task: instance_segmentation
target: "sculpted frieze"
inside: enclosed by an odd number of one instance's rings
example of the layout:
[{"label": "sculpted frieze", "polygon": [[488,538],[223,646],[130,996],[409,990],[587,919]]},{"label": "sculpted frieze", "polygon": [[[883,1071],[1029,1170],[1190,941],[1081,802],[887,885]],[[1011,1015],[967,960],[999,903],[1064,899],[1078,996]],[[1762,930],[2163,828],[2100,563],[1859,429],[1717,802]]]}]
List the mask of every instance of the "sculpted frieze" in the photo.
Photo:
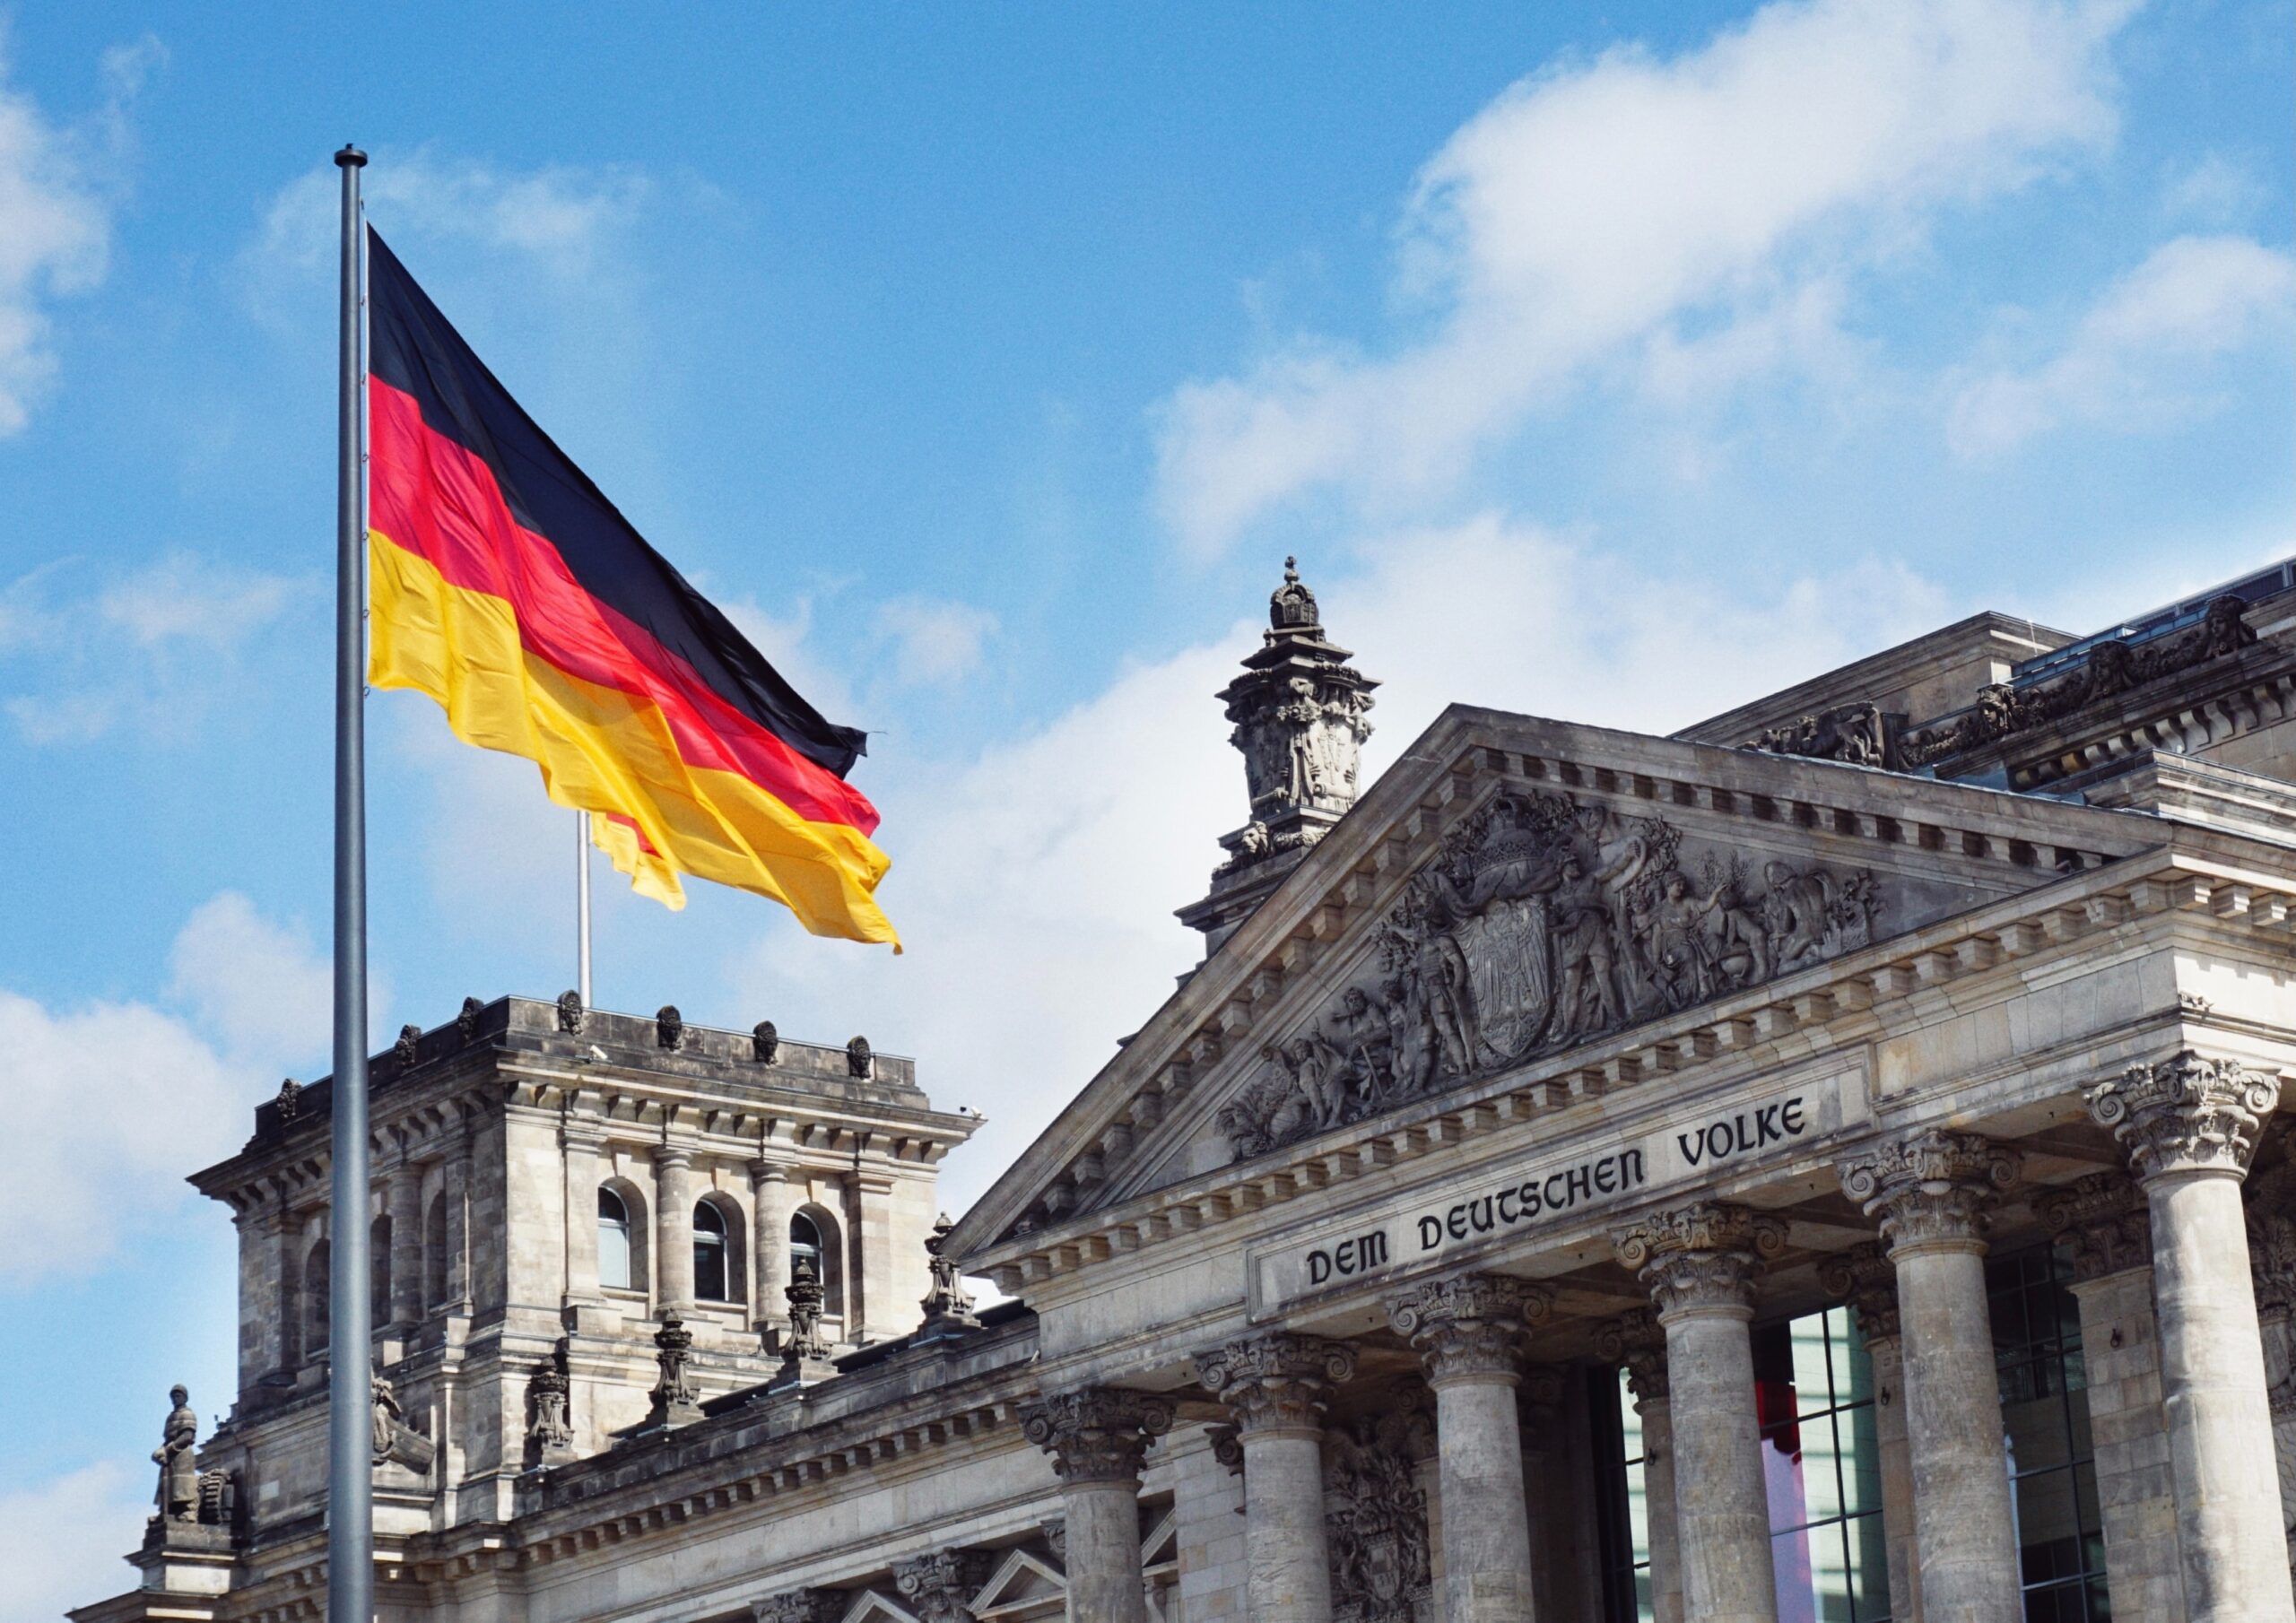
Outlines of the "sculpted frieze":
[{"label": "sculpted frieze", "polygon": [[1318,1133],[1866,946],[1882,902],[1871,873],[1772,859],[1753,864],[1742,852],[1691,844],[1664,816],[1631,816],[1556,792],[1509,793],[1500,795],[1452,832],[1378,924],[1372,964],[1300,1031],[1262,1048],[1263,1068],[1216,1116],[1236,1159],[1257,1156]]}]

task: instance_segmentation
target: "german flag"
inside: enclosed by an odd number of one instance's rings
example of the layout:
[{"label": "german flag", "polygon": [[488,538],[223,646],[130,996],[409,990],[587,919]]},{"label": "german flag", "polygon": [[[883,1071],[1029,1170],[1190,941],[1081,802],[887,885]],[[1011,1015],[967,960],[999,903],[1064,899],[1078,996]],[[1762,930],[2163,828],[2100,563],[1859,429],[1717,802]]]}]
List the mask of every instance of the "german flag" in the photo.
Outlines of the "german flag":
[{"label": "german flag", "polygon": [[594,813],[594,838],[641,893],[682,907],[687,873],[778,899],[814,933],[899,943],[873,895],[889,864],[871,839],[879,814],[845,778],[865,745],[861,731],[828,723],[638,532],[517,404],[370,229],[369,374],[370,683],[430,694],[465,742],[534,759],[553,801]]}]

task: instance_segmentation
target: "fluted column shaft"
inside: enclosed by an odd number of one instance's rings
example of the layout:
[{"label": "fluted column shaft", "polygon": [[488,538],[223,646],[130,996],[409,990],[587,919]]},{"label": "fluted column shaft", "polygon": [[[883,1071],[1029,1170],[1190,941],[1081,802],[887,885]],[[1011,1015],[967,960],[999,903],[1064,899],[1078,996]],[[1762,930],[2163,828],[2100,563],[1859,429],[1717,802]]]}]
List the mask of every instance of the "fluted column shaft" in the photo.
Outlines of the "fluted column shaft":
[{"label": "fluted column shaft", "polygon": [[1828,1289],[1857,1309],[1860,1338],[1868,1356],[1874,1381],[1874,1430],[1892,1623],[1922,1623],[1913,1474],[1904,1401],[1902,1348],[1893,1267],[1883,1247],[1869,1242],[1824,1263],[1820,1274]]},{"label": "fluted column shaft", "polygon": [[414,1163],[403,1161],[391,1175],[386,1190],[386,1203],[391,1224],[388,1264],[388,1324],[410,1329],[422,1320],[422,1229],[421,1202],[422,1167]]},{"label": "fluted column shaft", "polygon": [[1389,1303],[1390,1323],[1420,1353],[1436,1402],[1446,1623],[1526,1623],[1535,1614],[1535,1580],[1524,1478],[1518,1392],[1524,1336],[1528,1324],[1549,1311],[1550,1298],[1506,1276],[1474,1275],[1422,1284]]},{"label": "fluted column shaft", "polygon": [[1958,1623],[2022,1623],[2020,1567],[1983,1264],[1987,1213],[1996,1194],[2016,1182],[2015,1154],[1974,1135],[1932,1130],[1843,1165],[1844,1189],[1878,1218],[1894,1273],[1901,1336],[1901,1380],[1913,1481],[1921,1601],[1928,1616]]},{"label": "fluted column shaft", "polygon": [[762,1155],[750,1162],[752,1197],[753,1226],[752,1280],[754,1325],[761,1331],[787,1323],[786,1288],[788,1282],[788,1242],[791,1219],[791,1188],[786,1164]]},{"label": "fluted column shaft", "polygon": [[1640,1424],[1645,1526],[1649,1558],[1650,1599],[1654,1623],[1685,1623],[1676,1522],[1676,1490],[1670,1392],[1665,1360],[1665,1335],[1650,1309],[1635,1309],[1605,1327],[1597,1335],[1597,1351],[1607,1360],[1623,1365]]},{"label": "fluted column shaft", "polygon": [[1700,1623],[1777,1623],[1775,1584],[1749,1329],[1753,1311],[1753,1280],[1762,1259],[1784,1249],[1784,1226],[1740,1208],[1703,1202],[1632,1224],[1614,1237],[1622,1262],[1637,1271],[1652,1296],[1665,1339],[1677,1486],[1690,1489],[1677,1499],[1676,1515],[1685,1615]]},{"label": "fluted column shaft", "polygon": [[2296,1616],[2278,1502],[2271,1414],[2240,1190],[2260,1123],[2278,1104],[2276,1080],[2187,1051],[2162,1063],[2139,1066],[2088,1091],[2092,1113],[2119,1137],[2149,1205],[2165,1413],[2168,1419],[2187,1614],[2190,1623],[2286,1623]]},{"label": "fluted column shaft", "polygon": [[1250,1554],[1247,1584],[1247,1614],[1253,1623],[1330,1623],[1332,1610],[1328,1541],[1324,1511],[1322,1420],[1334,1385],[1352,1376],[1355,1355],[1348,1345],[1288,1332],[1235,1341],[1196,1359],[1201,1382],[1230,1405],[1244,1457],[1247,1530]]},{"label": "fluted column shaft", "polygon": [[655,1161],[657,1177],[655,1268],[657,1285],[657,1312],[690,1315],[695,1306],[691,1220],[694,1200],[691,1185],[691,1151],[681,1147],[665,1146],[656,1151]]},{"label": "fluted column shaft", "polygon": [[1031,1440],[1052,1453],[1063,1486],[1067,1607],[1072,1618],[1117,1623],[1146,1623],[1145,1579],[1141,1558],[1138,1501],[1143,1458],[1150,1438],[1170,1428],[1175,1408],[1169,1399],[1122,1389],[1092,1388],[1058,1395],[1022,1411],[1022,1428]]}]

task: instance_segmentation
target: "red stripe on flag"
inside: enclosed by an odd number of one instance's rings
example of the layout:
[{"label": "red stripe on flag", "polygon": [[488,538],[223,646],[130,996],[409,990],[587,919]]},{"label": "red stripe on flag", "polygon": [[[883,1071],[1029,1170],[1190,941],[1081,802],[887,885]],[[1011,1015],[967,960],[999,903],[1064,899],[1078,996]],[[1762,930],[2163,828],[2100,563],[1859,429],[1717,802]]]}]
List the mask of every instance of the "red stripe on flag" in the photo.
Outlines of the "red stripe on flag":
[{"label": "red stripe on flag", "polygon": [[430,563],[450,585],[499,597],[510,606],[523,647],[570,675],[655,704],[665,718],[682,758],[693,767],[732,771],[750,779],[808,820],[841,823],[872,834],[881,818],[864,795],[738,710],[712,690],[691,664],[580,586],[550,541],[517,525],[483,460],[424,422],[414,399],[378,378],[370,378],[370,525],[391,542]]}]

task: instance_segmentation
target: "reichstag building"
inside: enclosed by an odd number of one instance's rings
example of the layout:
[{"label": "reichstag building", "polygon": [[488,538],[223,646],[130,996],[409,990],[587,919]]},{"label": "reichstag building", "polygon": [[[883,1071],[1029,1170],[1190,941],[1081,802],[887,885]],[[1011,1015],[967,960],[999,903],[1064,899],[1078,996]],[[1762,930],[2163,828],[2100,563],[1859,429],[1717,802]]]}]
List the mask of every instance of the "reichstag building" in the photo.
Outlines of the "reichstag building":
[{"label": "reichstag building", "polygon": [[286,1085],[236,1156],[195,1175],[239,1236],[238,1393],[209,1436],[178,1389],[156,1441],[153,1517],[117,1594],[73,1612],[76,1623],[315,1623],[323,1616],[329,1239],[343,1220],[370,1225],[377,1335],[372,1442],[381,1623],[2292,1623],[2289,1506],[2296,1506],[2296,1138],[2278,1124],[2296,1045],[2296,563],[2078,637],[1982,613],[1665,737],[1455,705],[1371,784],[1357,780],[1376,688],[1288,570],[1261,643],[1222,694],[1248,794],[1205,894],[1180,910],[1206,955],[1096,1077],[1031,1079],[1074,1091],[1063,1114],[958,1222],[937,1219],[936,1169],[978,1123],[933,1105],[912,1060],[842,1046],[508,996],[402,1037],[374,1061],[375,1187],[358,1214],[329,1211],[329,1084]]}]

